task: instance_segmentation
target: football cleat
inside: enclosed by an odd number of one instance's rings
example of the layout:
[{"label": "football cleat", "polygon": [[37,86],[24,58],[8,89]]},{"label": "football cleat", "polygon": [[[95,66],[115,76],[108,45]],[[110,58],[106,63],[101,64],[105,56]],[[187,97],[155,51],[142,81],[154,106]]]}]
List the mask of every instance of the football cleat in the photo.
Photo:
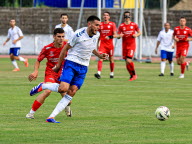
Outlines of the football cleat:
[{"label": "football cleat", "polygon": [[112,75],[110,75],[110,78],[114,78],[114,76]]},{"label": "football cleat", "polygon": [[170,73],[170,76],[174,76],[174,73]]},{"label": "football cleat", "polygon": [[15,71],[20,71],[20,69],[18,68],[16,68],[11,71],[17,72]]},{"label": "football cleat", "polygon": [[67,116],[68,117],[72,117],[72,111],[70,107],[71,106],[66,106],[65,108],[65,112]]},{"label": "football cleat", "polygon": [[137,75],[135,75],[131,76],[132,77],[128,80],[131,81],[136,80],[137,79]]},{"label": "football cleat", "polygon": [[180,74],[179,78],[184,78],[184,74]]},{"label": "football cleat", "polygon": [[164,76],[164,74],[162,73],[160,74],[158,75],[160,76]]},{"label": "football cleat", "polygon": [[24,63],[26,68],[27,67],[29,66],[28,59],[25,59]]},{"label": "football cleat", "polygon": [[53,118],[49,118],[45,120],[47,121],[45,122],[56,123],[62,123],[57,121]]},{"label": "football cleat", "polygon": [[34,119],[34,113],[28,113],[26,116],[26,118],[30,119]]},{"label": "football cleat", "polygon": [[97,72],[96,74],[93,75],[98,79],[102,78],[101,77]]},{"label": "football cleat", "polygon": [[30,92],[30,96],[32,96],[42,91],[42,86],[43,82],[38,85],[32,88]]}]

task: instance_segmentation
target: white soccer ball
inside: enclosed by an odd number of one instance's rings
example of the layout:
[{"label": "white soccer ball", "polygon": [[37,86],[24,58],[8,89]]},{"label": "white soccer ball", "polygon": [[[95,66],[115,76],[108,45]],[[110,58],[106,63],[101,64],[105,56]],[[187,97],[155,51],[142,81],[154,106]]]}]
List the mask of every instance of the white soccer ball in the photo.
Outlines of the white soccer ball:
[{"label": "white soccer ball", "polygon": [[155,115],[157,119],[163,121],[167,120],[170,116],[170,110],[165,106],[161,106],[157,108],[155,112]]}]

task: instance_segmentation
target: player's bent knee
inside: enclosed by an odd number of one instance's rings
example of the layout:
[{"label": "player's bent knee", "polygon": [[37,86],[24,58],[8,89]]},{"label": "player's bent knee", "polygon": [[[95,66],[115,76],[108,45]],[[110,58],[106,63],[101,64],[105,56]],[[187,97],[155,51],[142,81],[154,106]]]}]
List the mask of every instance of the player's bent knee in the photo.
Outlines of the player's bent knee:
[{"label": "player's bent knee", "polygon": [[67,93],[71,96],[73,97],[75,95],[77,91],[76,89],[70,89]]},{"label": "player's bent knee", "polygon": [[59,87],[58,90],[59,93],[66,93],[67,91],[67,89],[62,87]]}]

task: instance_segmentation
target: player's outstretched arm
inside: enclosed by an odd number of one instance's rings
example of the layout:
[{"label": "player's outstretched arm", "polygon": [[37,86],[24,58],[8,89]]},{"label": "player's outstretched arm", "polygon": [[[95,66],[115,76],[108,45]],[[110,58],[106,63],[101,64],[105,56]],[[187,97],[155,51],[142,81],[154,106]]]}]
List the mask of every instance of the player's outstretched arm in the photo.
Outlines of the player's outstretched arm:
[{"label": "player's outstretched arm", "polygon": [[38,75],[38,70],[40,66],[40,62],[37,60],[34,65],[34,72],[32,73],[28,76],[28,79],[31,83],[31,81],[36,80],[36,79]]},{"label": "player's outstretched arm", "polygon": [[92,53],[101,59],[107,60],[109,56],[107,55],[109,54],[102,53],[104,54],[100,54],[96,51],[98,50],[93,50],[93,52]]},{"label": "player's outstretched arm", "polygon": [[57,65],[52,69],[56,72],[58,72],[61,66],[63,61],[66,56],[69,49],[72,48],[68,43],[67,43],[63,49],[62,50],[60,54],[59,59]]}]

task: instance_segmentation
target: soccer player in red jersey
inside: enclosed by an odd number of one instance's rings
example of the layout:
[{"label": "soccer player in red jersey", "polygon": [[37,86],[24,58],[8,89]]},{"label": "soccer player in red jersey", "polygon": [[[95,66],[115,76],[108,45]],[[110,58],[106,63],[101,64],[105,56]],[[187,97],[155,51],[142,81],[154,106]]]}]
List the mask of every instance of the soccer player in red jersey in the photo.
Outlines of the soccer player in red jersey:
[{"label": "soccer player in red jersey", "polygon": [[189,64],[189,62],[185,62],[185,59],[187,55],[189,46],[189,41],[192,39],[188,37],[191,36],[192,36],[192,33],[190,28],[186,26],[186,19],[185,17],[181,17],[180,20],[180,26],[175,27],[174,29],[173,38],[176,42],[176,54],[177,64],[181,66],[181,73],[179,77],[180,78],[184,78],[184,74],[186,66],[190,65]]},{"label": "soccer player in red jersey", "polygon": [[[28,78],[30,82],[37,79],[38,74],[38,70],[40,66],[40,62],[44,59],[46,58],[47,60],[45,72],[44,83],[59,83],[58,79],[59,79],[61,72],[61,70],[57,73],[52,70],[52,69],[58,62],[59,56],[61,51],[64,47],[66,43],[65,41],[64,43],[64,30],[61,28],[56,28],[54,31],[54,36],[53,34],[54,42],[47,45],[42,49],[34,65],[34,72],[30,74]],[[50,90],[46,90],[38,96],[32,105],[32,107],[30,111],[26,116],[26,118],[33,119],[34,119],[34,114],[40,107],[44,102],[46,98],[50,95],[51,91]],[[70,114],[67,115],[70,116]]]},{"label": "soccer player in red jersey", "polygon": [[123,55],[123,59],[125,59],[126,65],[126,67],[130,75],[130,77],[129,81],[132,81],[137,79],[137,76],[135,70],[134,64],[132,60],[136,47],[136,40],[135,38],[139,36],[141,33],[139,28],[137,24],[131,21],[131,16],[129,11],[125,11],[124,14],[124,23],[123,23],[120,25],[118,30],[119,38],[122,37],[122,45],[123,51],[122,49]]},{"label": "soccer player in red jersey", "polygon": [[[113,22],[109,21],[110,19],[110,14],[109,12],[105,12],[104,11],[103,16],[104,21],[102,22],[101,23],[99,33],[100,31],[100,45],[98,49],[99,53],[101,54],[105,53],[109,55],[110,67],[110,78],[114,78],[114,59],[113,54],[114,56],[114,51],[113,38],[117,37],[116,26],[117,25]],[[99,79],[101,78],[101,74],[102,68],[103,59],[100,59],[98,62],[98,71],[94,76]]]}]

